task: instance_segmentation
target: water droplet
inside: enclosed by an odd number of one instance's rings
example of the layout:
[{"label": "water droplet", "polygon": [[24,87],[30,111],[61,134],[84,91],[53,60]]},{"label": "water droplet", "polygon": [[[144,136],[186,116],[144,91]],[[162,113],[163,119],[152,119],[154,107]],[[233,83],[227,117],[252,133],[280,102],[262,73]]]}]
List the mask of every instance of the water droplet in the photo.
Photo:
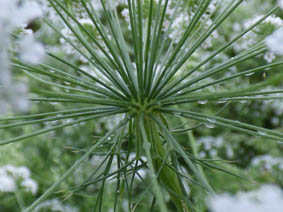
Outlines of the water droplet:
[{"label": "water droplet", "polygon": [[182,113],[180,112],[175,112],[174,115],[178,116],[182,116]]},{"label": "water droplet", "polygon": [[216,120],[214,119],[208,119],[206,120],[210,123],[216,123]]},{"label": "water droplet", "polygon": [[215,126],[213,123],[205,123],[205,125],[206,127],[211,129],[216,127]]},{"label": "water droplet", "polygon": [[52,125],[56,125],[60,122],[57,120],[53,120],[55,121],[51,121],[50,124]]},{"label": "water droplet", "polygon": [[202,104],[203,105],[207,103],[209,101],[207,100],[200,100],[199,99],[198,104]]},{"label": "water droplet", "polygon": [[65,89],[65,92],[69,93],[71,91],[69,89]]},{"label": "water droplet", "polygon": [[258,134],[260,134],[261,136],[265,136],[268,135],[264,132],[259,130],[258,132],[257,130]]},{"label": "water droplet", "polygon": [[50,70],[51,73],[55,73],[55,71],[54,70]]},{"label": "water droplet", "polygon": [[271,68],[266,68],[263,70],[267,71],[271,70]]},{"label": "water droplet", "polygon": [[57,105],[59,103],[57,102],[50,102],[51,105]]},{"label": "water droplet", "polygon": [[241,100],[240,103],[244,103],[243,104],[248,102],[245,100]]},{"label": "water droplet", "polygon": [[72,122],[72,119],[66,119],[65,122],[68,123]]},{"label": "water droplet", "polygon": [[64,84],[68,85],[72,84],[70,82],[66,81],[64,81]]},{"label": "water droplet", "polygon": [[255,72],[253,72],[245,74],[245,76],[251,76],[255,74]]},{"label": "water droplet", "polygon": [[229,100],[225,99],[221,99],[217,101],[217,103],[222,104],[227,102]]}]

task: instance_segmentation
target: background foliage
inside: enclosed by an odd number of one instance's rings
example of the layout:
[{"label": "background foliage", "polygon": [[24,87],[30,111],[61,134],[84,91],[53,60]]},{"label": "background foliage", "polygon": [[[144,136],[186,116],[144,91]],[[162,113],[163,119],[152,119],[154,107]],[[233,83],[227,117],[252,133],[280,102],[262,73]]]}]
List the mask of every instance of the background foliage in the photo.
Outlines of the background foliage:
[{"label": "background foliage", "polygon": [[[203,126],[195,129],[192,133],[175,134],[183,146],[188,146],[188,139],[194,138],[200,157],[205,158],[220,158],[226,161],[216,162],[219,166],[250,179],[250,181],[245,180],[238,177],[204,168],[205,174],[217,193],[229,192],[234,194],[240,191],[254,190],[264,184],[274,184],[283,187],[283,146],[275,142],[267,142],[265,138],[247,136],[234,131],[210,126]],[[37,182],[38,190],[35,195],[20,186],[16,192],[0,192],[0,211],[11,212],[20,211],[20,204],[29,205],[38,197],[72,165],[74,161],[80,157],[85,150],[84,148],[92,145],[96,137],[104,135],[120,118],[114,117],[110,119],[101,119],[54,131],[48,134],[31,138],[27,141],[0,147],[0,167],[11,164],[17,167],[23,166],[28,167],[31,173],[31,178]],[[270,129],[283,130],[283,103],[281,99],[270,102],[249,101],[233,102],[226,107],[224,103],[194,103],[184,106],[185,109],[194,109],[201,113],[215,114],[221,110],[221,116],[230,119],[234,119]],[[97,156],[91,158],[58,188],[58,192],[52,194],[46,207],[38,211],[92,211],[99,189],[98,185],[90,185],[86,188],[72,193],[75,187],[79,185],[88,174],[92,172],[101,158]],[[203,56],[215,51],[221,42],[231,40],[234,34],[244,29],[246,24],[258,15],[262,14],[278,3],[274,1],[257,1],[246,3],[237,9],[209,40],[202,47],[186,64],[185,68],[191,68],[200,62]],[[57,55],[86,70],[90,68],[82,58],[71,50],[66,43],[40,20],[35,20],[27,27],[34,31],[36,39],[41,40],[45,46],[55,51]],[[220,57],[211,61],[210,66],[216,65],[235,55],[252,42],[272,33],[278,26],[282,27],[282,11],[276,13],[275,20],[267,21],[255,30],[251,37],[246,37],[238,42],[230,49],[222,53]],[[232,68],[230,71],[245,70],[265,64],[273,57],[273,62],[282,61],[282,57],[270,55],[262,55]],[[258,82],[282,70],[282,66],[277,68],[271,73],[266,70],[253,75],[240,78],[225,86],[236,88],[247,82]],[[204,191],[193,184],[187,189],[197,211],[208,211]],[[29,113],[35,113],[68,109],[65,104],[58,104],[42,102],[33,102]],[[1,140],[27,133],[31,133],[36,129],[42,128],[44,124],[26,126],[19,129],[5,129],[0,132]],[[116,192],[115,184],[110,181],[105,191],[106,197],[103,203],[103,211],[111,211]],[[49,90],[49,86],[28,78],[24,73],[13,71],[15,80],[27,82],[30,90],[39,88]],[[121,3],[117,5],[118,14],[124,25],[123,30],[128,31],[128,20],[124,13],[125,4]],[[139,212],[148,211],[148,206],[151,201],[151,197],[144,197],[135,211]],[[136,202],[143,196],[144,182],[139,181],[134,188]],[[66,6],[72,8],[79,18],[84,19],[75,1],[64,0]],[[196,123],[186,123],[183,119],[173,118],[170,122],[177,128],[181,125],[188,127],[193,127]],[[67,67],[51,59],[47,59],[46,63],[63,69]],[[120,211],[129,211],[126,199],[119,204]],[[84,24],[94,34],[98,34],[93,27],[86,22]],[[194,1],[184,1],[185,8],[194,5]],[[68,31],[58,22],[63,34],[68,35]],[[130,37],[125,39],[130,46],[132,41]],[[179,22],[177,31],[182,29],[182,22]],[[52,209],[52,205],[57,205],[57,209]],[[45,123],[51,126],[57,123]],[[24,33],[20,30],[14,34]],[[142,10],[149,10],[146,6]],[[50,17],[54,16],[50,10]],[[105,14],[101,14],[102,20]],[[105,151],[102,147],[101,152]]]}]

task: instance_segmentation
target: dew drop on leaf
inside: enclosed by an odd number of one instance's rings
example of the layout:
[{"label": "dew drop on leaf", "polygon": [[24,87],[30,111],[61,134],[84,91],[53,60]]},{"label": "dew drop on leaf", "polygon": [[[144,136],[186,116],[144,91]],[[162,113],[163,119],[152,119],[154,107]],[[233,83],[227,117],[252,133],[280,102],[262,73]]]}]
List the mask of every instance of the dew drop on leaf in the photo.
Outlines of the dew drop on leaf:
[{"label": "dew drop on leaf", "polygon": [[175,112],[174,115],[179,116],[183,115],[182,114],[181,112]]},{"label": "dew drop on leaf", "polygon": [[227,102],[227,99],[221,99],[217,101],[217,103],[222,104]]},{"label": "dew drop on leaf", "polygon": [[216,123],[216,120],[214,119],[208,119],[206,120],[210,123]]},{"label": "dew drop on leaf", "polygon": [[257,131],[259,135],[264,136],[268,135],[264,132],[259,130]]},{"label": "dew drop on leaf", "polygon": [[64,84],[68,85],[72,84],[70,82],[66,81],[64,81]]},{"label": "dew drop on leaf", "polygon": [[207,103],[209,101],[207,100],[200,100],[199,99],[198,104],[202,104],[203,105]]},{"label": "dew drop on leaf", "polygon": [[253,72],[245,74],[245,76],[251,76],[255,74],[255,72]]},{"label": "dew drop on leaf", "polygon": [[205,123],[205,125],[206,127],[211,129],[216,127],[215,126],[213,123],[207,123],[209,122]]}]

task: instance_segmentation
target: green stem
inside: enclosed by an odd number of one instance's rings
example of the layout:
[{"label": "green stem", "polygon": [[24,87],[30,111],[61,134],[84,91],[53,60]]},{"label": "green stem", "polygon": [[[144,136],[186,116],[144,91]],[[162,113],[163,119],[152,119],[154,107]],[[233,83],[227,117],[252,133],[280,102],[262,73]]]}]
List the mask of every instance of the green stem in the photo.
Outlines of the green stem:
[{"label": "green stem", "polygon": [[[198,158],[198,147],[197,145],[192,131],[190,131],[186,134],[188,134],[189,140],[192,148],[192,152],[194,156]],[[208,184],[208,181],[204,172],[202,166],[201,166],[197,164],[198,165],[196,165],[199,170],[200,174],[202,175],[203,179],[205,179]]]},{"label": "green stem", "polygon": [[19,205],[21,210],[23,210],[25,206],[24,203],[24,201],[20,192],[19,188],[16,186],[16,189],[14,193],[15,193],[15,196],[17,201]]},{"label": "green stem", "polygon": [[152,181],[153,186],[153,190],[155,194],[156,198],[160,208],[160,211],[165,212],[167,212],[167,209],[165,203],[163,194],[161,191],[154,168],[154,162],[152,158],[152,154],[150,150],[151,148],[150,141],[150,137],[152,136],[148,135],[148,133],[147,128],[144,115],[142,115],[139,120],[139,126],[141,137],[143,140],[143,145],[146,155],[148,161],[148,165],[150,170],[150,177]]},{"label": "green stem", "polygon": [[161,182],[167,189],[170,195],[171,199],[177,208],[178,212],[184,212],[184,205],[182,197],[183,195],[180,185],[179,179],[175,171],[170,168],[167,164],[171,164],[172,162],[169,156],[170,150],[165,146],[163,146],[162,141],[159,135],[158,127],[155,122],[151,119],[147,117],[144,120],[147,137],[148,137],[151,144],[151,149],[150,153],[154,164],[154,169],[156,173],[159,172],[159,177],[158,177]]}]

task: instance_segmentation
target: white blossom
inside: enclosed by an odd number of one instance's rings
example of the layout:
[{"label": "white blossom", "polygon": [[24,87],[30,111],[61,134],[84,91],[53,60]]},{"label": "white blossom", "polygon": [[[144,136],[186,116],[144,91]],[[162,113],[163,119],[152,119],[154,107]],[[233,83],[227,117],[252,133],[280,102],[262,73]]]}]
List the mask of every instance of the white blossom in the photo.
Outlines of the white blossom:
[{"label": "white blossom", "polygon": [[12,177],[5,174],[1,174],[0,172],[0,192],[11,192],[15,191],[16,187],[16,185],[14,179]]},{"label": "white blossom", "polygon": [[43,45],[38,42],[34,41],[33,36],[31,35],[26,35],[21,39],[19,44],[20,46],[20,59],[27,63],[34,63],[32,64],[39,63],[44,57],[44,50]]},{"label": "white blossom", "polygon": [[10,106],[14,107],[15,110],[22,112],[24,112],[28,110],[30,104],[28,100],[26,95],[27,91],[27,88],[25,84],[21,83],[16,83],[18,84],[10,84],[6,86],[3,86],[0,90],[0,113],[2,112],[6,112],[10,107]]},{"label": "white blossom", "polygon": [[234,196],[226,194],[219,195],[213,198],[209,202],[209,206],[212,212],[252,212],[250,211],[259,212],[265,212],[269,211],[276,212],[282,212],[283,198],[282,192],[280,188],[274,185],[264,185],[258,190],[245,193],[241,192]]},{"label": "white blossom", "polygon": [[270,52],[265,53],[264,58],[264,60],[268,62],[269,63],[271,63],[276,57],[274,53],[269,51]]},{"label": "white blossom", "polygon": [[29,192],[30,191],[34,196],[37,192],[38,188],[38,184],[32,179],[28,178],[29,179],[24,179],[26,180],[22,181],[21,186],[24,187],[27,192]]},{"label": "white blossom", "polygon": [[[270,16],[263,21],[263,23],[266,23],[274,25],[276,27],[281,27],[283,24],[283,20],[281,18],[274,15],[272,15]],[[260,15],[256,16],[248,20],[244,23],[244,28],[247,29],[254,24],[260,20],[263,16],[258,16]]]},{"label": "white blossom", "polygon": [[37,182],[30,178],[30,171],[27,167],[23,166],[17,167],[13,165],[8,165],[1,167],[0,168],[0,192],[15,192],[17,188],[18,185],[22,188],[27,192],[31,192],[34,196],[37,192],[38,188]]},{"label": "white blossom", "polygon": [[[9,108],[16,109],[20,111],[26,111],[29,105],[27,100],[26,95],[23,91],[27,91],[27,89],[23,88],[23,84],[19,83],[14,86],[11,79],[10,64],[8,50],[10,47],[10,41],[9,37],[11,32],[17,27],[21,27],[25,26],[28,22],[42,15],[42,12],[39,6],[36,2],[26,1],[22,1],[20,5],[18,0],[1,0],[0,3],[0,113],[5,113]],[[30,62],[37,62],[34,58],[40,56],[39,52],[41,51],[40,45],[37,43],[27,42],[29,43],[23,43],[25,48],[23,48],[19,55],[24,55],[24,61],[27,57],[33,60]]]},{"label": "white blossom", "polygon": [[279,5],[283,10],[283,0],[279,0]]},{"label": "white blossom", "polygon": [[8,33],[14,28],[30,21],[42,15],[42,12],[39,6],[39,5],[34,2],[31,2],[25,1],[21,4],[18,3],[18,0],[1,0],[0,3],[0,32],[6,31]]},{"label": "white blossom", "polygon": [[271,35],[267,37],[266,42],[267,47],[273,52],[276,54],[283,54],[283,27],[276,31]]},{"label": "white blossom", "polygon": [[264,168],[269,171],[272,171],[272,168],[276,166],[280,169],[282,169],[283,171],[283,157],[275,157],[268,155],[261,155],[263,156],[254,157],[252,161],[252,165],[255,166],[259,166]]},{"label": "white blossom", "polygon": [[41,203],[36,207],[34,211],[37,212],[42,210],[39,209],[50,209],[51,211],[62,212],[76,212],[79,210],[76,208],[72,207],[69,205],[64,205],[60,200],[56,199],[50,199],[52,200],[48,200]]},{"label": "white blossom", "polygon": [[7,165],[6,168],[7,171],[11,173],[14,177],[19,178],[21,178],[26,179],[30,177],[30,171],[27,167],[23,166],[19,167],[18,168],[12,165]]}]

